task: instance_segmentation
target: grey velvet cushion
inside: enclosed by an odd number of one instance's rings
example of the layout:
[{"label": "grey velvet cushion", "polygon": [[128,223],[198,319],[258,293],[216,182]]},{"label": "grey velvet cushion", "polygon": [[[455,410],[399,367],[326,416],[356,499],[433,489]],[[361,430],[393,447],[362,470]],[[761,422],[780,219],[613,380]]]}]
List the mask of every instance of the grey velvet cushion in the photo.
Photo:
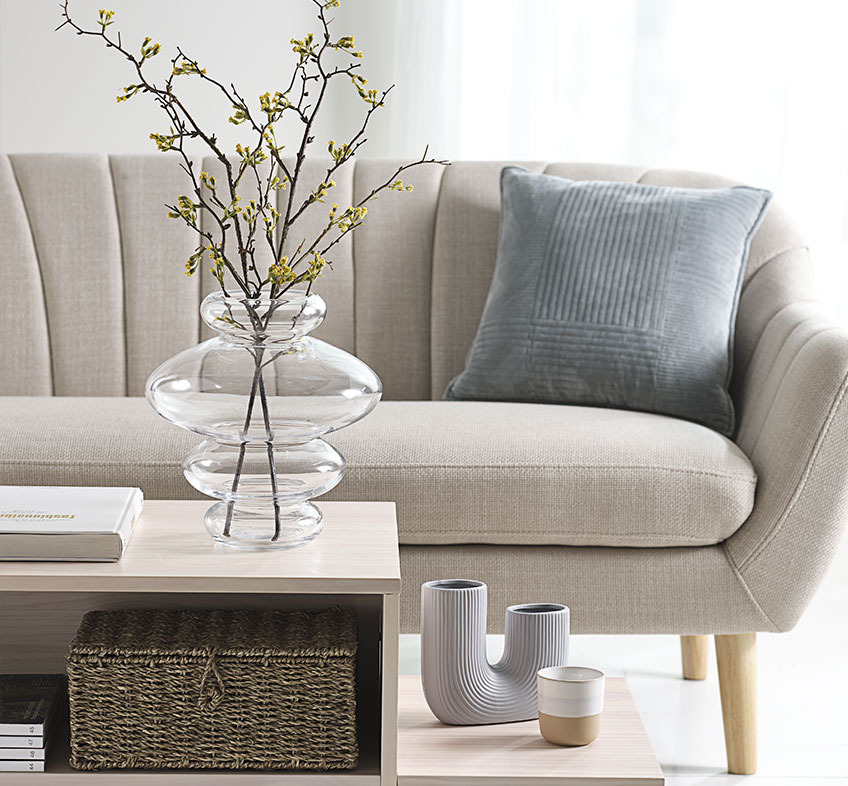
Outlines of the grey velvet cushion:
[{"label": "grey velvet cushion", "polygon": [[618,182],[578,181],[532,173],[520,167],[504,167],[501,177],[501,224],[496,267],[481,321],[463,372],[448,385],[445,398],[581,404],[646,411],[693,420],[728,435],[734,430],[734,412],[728,389],[732,366],[733,331],[740,286],[751,238],[772,196],[768,191],[744,186],[713,189],[677,188]]}]

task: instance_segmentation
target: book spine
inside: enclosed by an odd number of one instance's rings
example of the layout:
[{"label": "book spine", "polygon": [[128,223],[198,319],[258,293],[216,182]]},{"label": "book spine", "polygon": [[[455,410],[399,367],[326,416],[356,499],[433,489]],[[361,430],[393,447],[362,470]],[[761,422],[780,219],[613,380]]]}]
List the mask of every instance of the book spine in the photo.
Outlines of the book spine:
[{"label": "book spine", "polygon": [[0,750],[0,759],[9,760],[40,760],[45,758],[45,748],[4,748]]},{"label": "book spine", "polygon": [[44,760],[34,761],[0,760],[0,772],[43,772],[45,768],[45,764]]},{"label": "book spine", "polygon": [[[0,749],[5,748],[44,748],[44,736],[0,736]],[[2,758],[2,751],[0,751],[0,758]]]},{"label": "book spine", "polygon": [[36,736],[43,736],[44,732],[44,724],[24,724],[0,723],[0,735]]},{"label": "book spine", "polygon": [[121,556],[131,536],[143,508],[144,497],[140,489],[133,489],[128,501],[124,514],[116,530],[121,542]]}]

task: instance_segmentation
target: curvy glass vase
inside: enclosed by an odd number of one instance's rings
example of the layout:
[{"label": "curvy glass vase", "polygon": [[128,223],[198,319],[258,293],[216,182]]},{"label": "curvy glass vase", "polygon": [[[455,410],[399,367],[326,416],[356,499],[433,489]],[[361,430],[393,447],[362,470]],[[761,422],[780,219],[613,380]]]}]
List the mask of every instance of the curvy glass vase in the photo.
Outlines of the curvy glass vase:
[{"label": "curvy glass vase", "polygon": [[327,306],[318,295],[291,290],[276,299],[228,297],[219,292],[207,296],[201,305],[201,317],[218,335],[169,359],[151,374],[146,383],[146,397],[158,414],[175,424],[206,437],[183,459],[182,468],[189,483],[201,492],[219,500],[205,515],[205,527],[214,539],[228,546],[253,550],[295,547],[312,539],[321,531],[321,513],[310,500],[334,488],[345,474],[345,458],[321,437],[367,416],[380,399],[382,388],[379,378],[366,364],[344,351],[307,335],[323,322]]}]

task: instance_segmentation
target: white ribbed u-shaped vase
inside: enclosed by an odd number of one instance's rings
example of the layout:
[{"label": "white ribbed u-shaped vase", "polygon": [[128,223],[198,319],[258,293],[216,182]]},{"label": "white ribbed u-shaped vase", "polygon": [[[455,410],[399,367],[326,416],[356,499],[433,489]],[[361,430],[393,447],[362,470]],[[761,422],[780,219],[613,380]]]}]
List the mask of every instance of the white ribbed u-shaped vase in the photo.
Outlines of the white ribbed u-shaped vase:
[{"label": "white ribbed u-shaped vase", "polygon": [[422,585],[421,608],[421,666],[424,695],[431,710],[441,722],[454,725],[472,725],[522,721],[538,717],[537,681],[536,674],[540,668],[567,665],[570,614],[567,606],[551,603],[526,604],[507,607],[506,615],[504,655],[497,664],[489,664],[486,653],[487,585],[477,580],[453,579],[428,582]]}]

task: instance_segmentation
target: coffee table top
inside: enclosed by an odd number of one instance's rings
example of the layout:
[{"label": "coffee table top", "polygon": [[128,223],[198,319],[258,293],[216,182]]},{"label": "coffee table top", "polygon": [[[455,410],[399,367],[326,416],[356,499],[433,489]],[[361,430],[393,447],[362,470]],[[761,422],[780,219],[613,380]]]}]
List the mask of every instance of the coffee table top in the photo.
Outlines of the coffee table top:
[{"label": "coffee table top", "polygon": [[571,784],[607,786],[663,786],[664,778],[624,678],[608,678],[600,737],[585,747],[561,747],[546,742],[539,733],[538,721],[478,726],[445,726],[438,721],[427,708],[418,676],[400,676],[399,686],[398,786],[547,786]]},{"label": "coffee table top", "polygon": [[296,593],[397,594],[401,590],[395,505],[391,502],[327,502],[318,504],[324,515],[324,529],[314,541],[295,549],[263,552],[240,551],[215,543],[204,530],[203,516],[211,501],[147,501],[122,559],[115,563],[71,562],[0,562],[0,591],[64,591]]}]

